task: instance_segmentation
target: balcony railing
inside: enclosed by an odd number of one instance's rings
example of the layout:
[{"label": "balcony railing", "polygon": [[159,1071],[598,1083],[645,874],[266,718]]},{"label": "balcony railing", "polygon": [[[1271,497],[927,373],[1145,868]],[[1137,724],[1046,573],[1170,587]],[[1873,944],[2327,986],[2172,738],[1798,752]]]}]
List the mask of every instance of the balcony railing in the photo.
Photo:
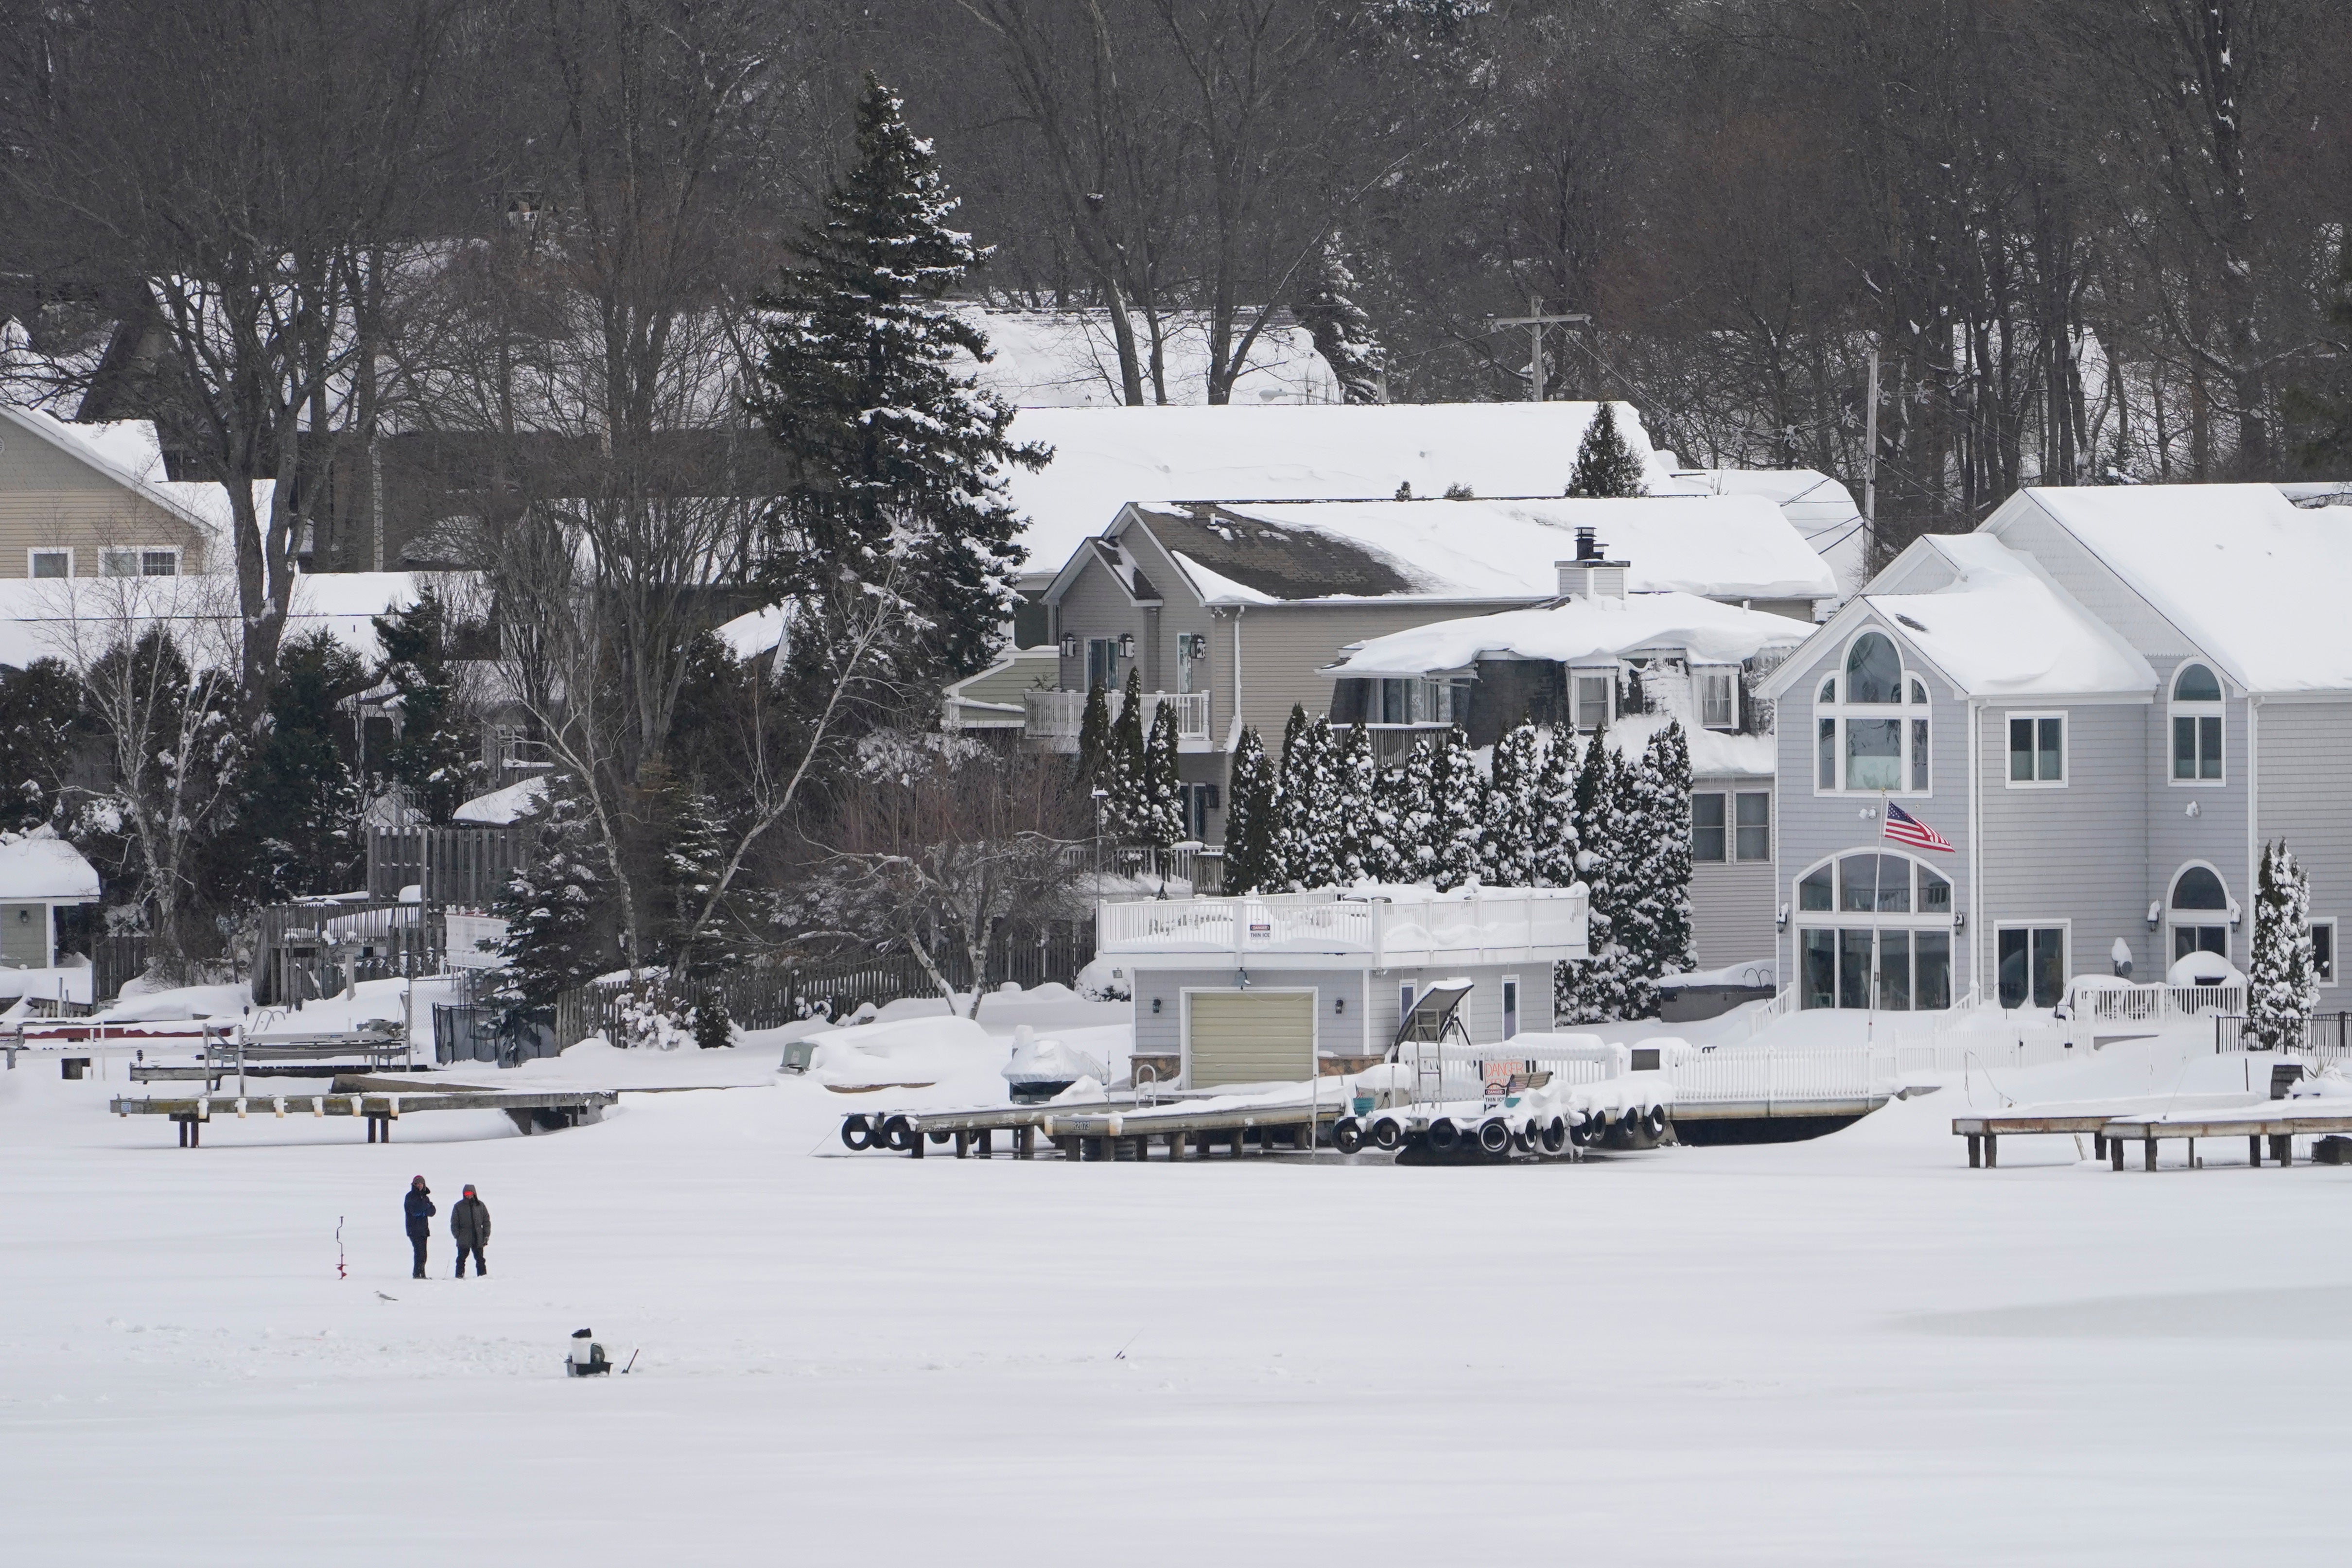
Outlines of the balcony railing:
[{"label": "balcony railing", "polygon": [[[1032,690],[1024,693],[1025,738],[1056,751],[1076,750],[1088,693],[1071,690]],[[1179,743],[1206,748],[1210,738],[1209,693],[1148,692],[1143,694],[1142,726],[1148,734],[1161,704],[1173,704]],[[1110,717],[1116,721],[1124,709],[1124,691],[1108,693]]]},{"label": "balcony railing", "polygon": [[1100,952],[1232,953],[1238,958],[1262,959],[1282,954],[1369,953],[1378,968],[1392,958],[1453,962],[1514,962],[1529,948],[1559,948],[1580,957],[1587,942],[1587,894],[1581,886],[1567,889],[1503,889],[1424,898],[1342,897],[1329,890],[1297,894],[1106,903],[1097,907]]}]

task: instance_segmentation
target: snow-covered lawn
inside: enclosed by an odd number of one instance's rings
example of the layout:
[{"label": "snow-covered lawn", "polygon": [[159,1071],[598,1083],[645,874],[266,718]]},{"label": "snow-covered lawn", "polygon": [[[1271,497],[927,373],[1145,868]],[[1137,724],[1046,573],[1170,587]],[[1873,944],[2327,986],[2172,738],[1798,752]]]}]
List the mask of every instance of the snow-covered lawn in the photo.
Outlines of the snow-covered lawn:
[{"label": "snow-covered lawn", "polygon": [[[216,1120],[201,1152],[177,1150],[166,1122],[103,1114],[122,1079],[63,1082],[47,1055],[0,1078],[0,1531],[11,1563],[610,1563],[1039,1562],[1604,1560],[1628,1563],[2222,1563],[2333,1554],[2343,1536],[2341,1410],[2352,1395],[2352,1168],[2243,1169],[2242,1147],[2200,1148],[2211,1168],[2114,1174],[2061,1138],[2005,1141],[1999,1172],[1969,1172],[1948,1122],[1969,1091],[1956,1084],[1811,1145],[1696,1149],[1514,1169],[1401,1169],[1369,1159],[1091,1166],[845,1155],[834,1135],[845,1110],[992,1099],[1013,1024],[1055,1029],[1055,1006],[1031,1003],[961,1045],[908,1031],[880,1058],[936,1088],[854,1096],[770,1072],[778,1051],[578,1054],[505,1078],[751,1080],[761,1088],[631,1096],[604,1125],[525,1140],[494,1113],[415,1117],[378,1147],[351,1121]],[[2228,1089],[2224,1065],[2130,1045],[2002,1084],[2015,1099]],[[420,1171],[446,1215],[467,1181],[495,1214],[490,1280],[452,1281],[446,1229],[436,1229],[432,1280],[411,1281],[397,1200]],[[586,1325],[637,1371],[595,1383],[559,1376],[564,1336]],[[1062,1004],[1062,1022],[1100,1028],[1103,1014]],[[339,1217],[352,1277],[335,1277]]]}]

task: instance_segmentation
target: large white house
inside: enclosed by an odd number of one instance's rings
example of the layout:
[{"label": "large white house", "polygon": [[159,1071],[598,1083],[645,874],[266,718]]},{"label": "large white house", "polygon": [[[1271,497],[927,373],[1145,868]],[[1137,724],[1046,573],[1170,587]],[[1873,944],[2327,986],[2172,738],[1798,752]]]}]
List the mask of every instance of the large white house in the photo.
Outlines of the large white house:
[{"label": "large white house", "polygon": [[[2201,952],[2246,965],[2261,846],[2283,838],[2311,872],[2322,987],[2340,984],[2338,927],[2352,900],[2352,644],[2341,624],[2352,594],[2352,533],[2338,509],[2299,510],[2272,485],[2028,488],[2006,502],[1973,534],[1918,539],[1761,685],[1779,708],[1776,895],[1781,973],[1803,1007],[1933,1008],[1973,995],[2006,1006],[2053,1006],[2076,973],[2106,974],[2126,960],[2142,982]],[[1895,807],[1934,832],[1949,849],[1890,841],[1882,831]]]}]

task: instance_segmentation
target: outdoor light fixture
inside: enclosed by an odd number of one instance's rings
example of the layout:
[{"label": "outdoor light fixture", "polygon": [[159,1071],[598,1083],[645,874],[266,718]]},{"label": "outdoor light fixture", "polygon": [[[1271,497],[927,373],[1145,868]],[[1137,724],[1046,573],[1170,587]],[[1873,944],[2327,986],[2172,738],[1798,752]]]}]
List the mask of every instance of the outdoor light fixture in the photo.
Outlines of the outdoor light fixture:
[{"label": "outdoor light fixture", "polygon": [[1124,659],[1132,659],[1135,652],[1135,638],[1131,633],[1120,635],[1118,639],[1118,656]]},{"label": "outdoor light fixture", "polygon": [[1335,1001],[1335,1016],[1344,1016],[1346,1002],[1345,997],[1337,997]]},{"label": "outdoor light fixture", "polygon": [[2152,900],[2147,909],[2146,919],[2147,929],[2151,931],[2158,930],[2160,923],[2162,904],[2160,900]]},{"label": "outdoor light fixture", "polygon": [[1785,929],[1788,923],[1790,916],[1790,905],[1784,902],[1779,905],[1776,916],[1776,928]]},{"label": "outdoor light fixture", "polygon": [[2228,922],[2233,928],[2241,924],[2241,907],[2233,898],[2228,904]]},{"label": "outdoor light fixture", "polygon": [[1162,1010],[1162,999],[1155,996],[1151,1002],[1151,1013],[1156,1016],[1160,1014]]},{"label": "outdoor light fixture", "polygon": [[1079,656],[1079,639],[1073,634],[1065,634],[1060,639],[1060,657],[1066,659],[1074,659]]}]

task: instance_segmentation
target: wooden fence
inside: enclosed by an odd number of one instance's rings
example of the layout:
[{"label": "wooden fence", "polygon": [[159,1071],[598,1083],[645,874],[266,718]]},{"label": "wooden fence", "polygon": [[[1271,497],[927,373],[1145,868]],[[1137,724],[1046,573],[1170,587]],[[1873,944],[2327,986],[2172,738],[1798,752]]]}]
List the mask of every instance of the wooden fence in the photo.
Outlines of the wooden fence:
[{"label": "wooden fence", "polygon": [[528,832],[521,827],[476,826],[439,827],[373,827],[367,837],[367,888],[372,899],[396,900],[405,887],[419,886],[425,903],[482,908],[493,903],[528,857]]},{"label": "wooden fence", "polygon": [[144,933],[122,933],[100,936],[91,943],[93,1001],[102,1003],[116,998],[125,984],[143,974],[149,961],[149,937]]},{"label": "wooden fence", "polygon": [[251,982],[256,1005],[286,1005],[338,994],[356,981],[436,973],[444,967],[445,934],[439,910],[428,905],[373,900],[277,905],[265,909],[257,915]]}]

